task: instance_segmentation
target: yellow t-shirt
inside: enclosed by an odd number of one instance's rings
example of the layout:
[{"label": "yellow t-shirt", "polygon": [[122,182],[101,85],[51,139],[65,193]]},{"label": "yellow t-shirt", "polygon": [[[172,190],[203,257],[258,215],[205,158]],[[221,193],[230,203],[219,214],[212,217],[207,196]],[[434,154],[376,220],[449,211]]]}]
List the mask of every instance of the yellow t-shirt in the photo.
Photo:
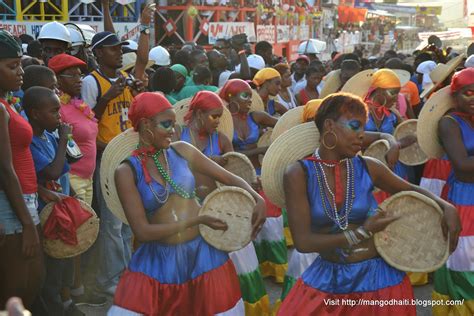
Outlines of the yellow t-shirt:
[{"label": "yellow t-shirt", "polygon": [[[128,111],[133,99],[133,96],[130,88],[126,87],[122,94],[113,99],[108,103],[104,112],[99,122],[99,129],[97,139],[101,142],[108,144],[113,138],[129,128],[132,127],[131,123],[128,118]],[[112,85],[111,81],[96,71],[94,71],[90,74],[97,80],[99,90],[98,99],[99,99],[109,90]],[[128,77],[127,73],[123,72],[122,73],[126,78]]]}]

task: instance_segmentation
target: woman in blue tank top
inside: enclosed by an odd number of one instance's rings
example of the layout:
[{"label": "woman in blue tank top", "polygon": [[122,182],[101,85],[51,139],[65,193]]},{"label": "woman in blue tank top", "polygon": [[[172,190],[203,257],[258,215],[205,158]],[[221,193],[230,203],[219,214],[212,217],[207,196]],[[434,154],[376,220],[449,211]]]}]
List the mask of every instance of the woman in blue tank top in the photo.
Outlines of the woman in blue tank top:
[{"label": "woman in blue tank top", "polygon": [[277,121],[277,119],[264,112],[256,111],[249,113],[252,101],[251,98],[252,93],[250,85],[241,79],[232,79],[225,84],[221,90],[219,96],[228,103],[227,107],[232,114],[234,126],[234,136],[232,142],[235,150],[244,154],[249,157],[256,169],[260,170],[260,163],[257,156],[265,153],[267,149],[266,147],[257,148],[257,143],[260,136],[260,129],[267,127],[274,127]]},{"label": "woman in blue tank top", "polygon": [[[212,92],[206,91],[201,91],[191,100],[188,113],[185,117],[186,126],[181,130],[181,140],[192,144],[200,150],[206,156],[224,167],[227,161],[221,155],[233,151],[232,144],[225,135],[217,131],[219,120],[223,113],[223,103],[219,96]],[[259,316],[263,314],[270,314],[270,302],[264,286],[263,279],[258,265],[258,261],[253,243],[250,243],[242,249],[229,254],[237,272],[245,308],[245,315],[250,316]],[[203,199],[216,188],[215,180],[199,173],[195,173],[196,183],[196,193],[200,199]]]},{"label": "woman in blue tank top", "polygon": [[276,69],[270,68],[265,68],[260,70],[256,73],[254,78],[252,82],[256,85],[258,94],[262,100],[265,106],[265,110],[269,115],[274,116],[277,114],[282,115],[287,112],[288,109],[274,99],[280,93],[281,87],[281,78],[280,74]]},{"label": "woman in blue tank top", "polygon": [[[437,98],[448,92],[452,95],[452,100],[455,110],[440,118],[436,130],[427,131],[433,137],[439,138],[451,164],[452,168],[446,184],[447,190],[447,200],[455,205],[460,216],[463,228],[461,232],[456,250],[450,255],[445,265],[434,273],[434,284],[433,299],[445,301],[445,306],[433,306],[433,315],[437,316],[446,315],[474,315],[474,165],[473,161],[474,153],[474,68],[467,68],[457,73],[453,76],[450,88],[439,91],[426,102],[425,107],[431,108],[433,104],[431,98]],[[449,304],[453,299],[462,300],[462,305]],[[439,119],[434,117],[427,117],[427,119]]]},{"label": "woman in blue tank top", "polygon": [[[459,229],[459,219],[453,206],[428,192],[396,176],[377,160],[367,157],[355,156],[362,146],[368,109],[361,99],[348,94],[338,93],[325,98],[315,117],[315,123],[319,131],[321,146],[309,157],[289,166],[284,175],[285,198],[290,226],[296,248],[299,252],[318,252],[320,255],[302,275],[283,302],[278,313],[284,315],[416,315],[415,306],[406,305],[374,306],[344,304],[342,300],[401,300],[413,298],[413,291],[407,276],[402,272],[390,266],[378,255],[374,245],[372,235],[382,230],[396,219],[376,209],[377,205],[372,193],[374,186],[392,193],[411,190],[416,191],[435,200],[444,211],[444,221],[448,226],[451,242],[455,243]],[[288,148],[284,152],[292,150]]]},{"label": "woman in blue tank top", "polygon": [[[210,91],[199,91],[193,98],[190,103],[188,111],[184,118],[186,125],[177,129],[177,138],[193,145],[198,149],[206,156],[221,166],[225,165],[226,161],[221,155],[234,150],[231,141],[223,134],[217,130],[224,108],[221,100],[218,95]],[[195,172],[196,184],[196,193],[199,198],[203,200],[208,194],[217,188],[214,179]]]},{"label": "woman in blue tank top", "polygon": [[154,93],[142,93],[135,98],[129,112],[129,117],[135,130],[139,132],[139,143],[136,150],[131,157],[117,168],[115,175],[117,191],[128,221],[137,240],[142,243],[133,255],[128,267],[122,275],[114,297],[114,304],[109,311],[108,315],[243,315],[244,309],[237,274],[228,254],[218,250],[206,243],[199,234],[198,225],[206,225],[214,229],[225,230],[227,226],[225,222],[209,216],[198,216],[199,206],[195,197],[195,179],[192,172],[201,173],[229,186],[238,186],[248,191],[256,199],[255,218],[252,223],[254,237],[265,221],[264,200],[244,181],[215,164],[194,147],[184,142],[171,143],[171,139],[174,134],[175,113],[170,104],[163,95]]}]

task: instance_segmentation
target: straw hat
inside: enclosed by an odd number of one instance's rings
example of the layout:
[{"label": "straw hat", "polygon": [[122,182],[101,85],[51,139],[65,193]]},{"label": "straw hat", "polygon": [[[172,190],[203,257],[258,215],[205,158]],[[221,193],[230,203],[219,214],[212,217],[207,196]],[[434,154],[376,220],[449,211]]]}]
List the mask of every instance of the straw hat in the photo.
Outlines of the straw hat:
[{"label": "straw hat", "polygon": [[[227,163],[223,167],[228,171],[240,177],[245,180],[249,184],[257,182],[257,177],[255,169],[252,163],[246,155],[236,152],[228,152],[221,157],[227,158]],[[219,187],[223,185],[218,182],[215,183],[219,186]]]},{"label": "straw hat", "polygon": [[116,216],[124,223],[128,224],[123,208],[118,196],[115,183],[115,171],[120,164],[132,154],[139,142],[139,134],[132,129],[128,129],[111,140],[111,141],[106,147],[103,153],[100,168],[100,181],[102,193],[108,208]]},{"label": "straw hat", "polygon": [[[426,155],[422,150],[417,142],[408,147],[401,149],[399,156],[399,160],[406,165],[410,166],[414,166],[419,165],[425,163],[428,159]],[[411,119],[405,121],[398,125],[394,132],[394,137],[399,140],[409,135],[416,135],[418,119]]]},{"label": "straw hat", "polygon": [[383,164],[388,165],[386,159],[385,160],[385,155],[390,148],[390,145],[388,141],[383,139],[381,139],[374,142],[364,151],[363,156],[367,156],[370,157],[375,158],[382,162]]},{"label": "straw hat", "polygon": [[[97,238],[99,231],[99,219],[93,209],[85,202],[81,200],[77,200],[80,202],[82,209],[92,214],[92,216],[77,229],[76,232],[78,244],[74,246],[65,243],[59,239],[55,240],[43,239],[43,247],[45,252],[51,257],[59,259],[75,257],[90,248]],[[53,210],[55,203],[53,202],[46,205],[40,213],[40,220],[43,227]]]},{"label": "straw hat", "polygon": [[288,111],[281,116],[274,127],[271,137],[271,142],[275,141],[279,136],[285,132],[293,127],[302,123],[302,118],[304,110],[304,106],[298,106]]},{"label": "straw hat", "polygon": [[[257,147],[266,147],[270,146],[271,142],[272,132],[273,134],[273,129],[271,128],[269,128],[261,135],[257,143]],[[258,158],[259,158],[260,165],[262,163],[264,155],[262,154],[260,154]]]},{"label": "straw hat", "polygon": [[328,74],[324,80],[324,84],[320,94],[318,97],[322,99],[329,95],[338,91],[342,84],[340,76],[342,70],[338,69],[332,71]]},{"label": "straw hat", "polygon": [[265,106],[263,101],[256,90],[252,89],[252,103],[249,112],[259,111],[264,112],[265,110]]},{"label": "straw hat", "polygon": [[429,75],[433,83],[424,89],[420,95],[420,98],[423,99],[434,91],[448,78],[450,74],[454,72],[456,68],[460,65],[465,57],[464,53],[452,59],[446,64],[438,64]]},{"label": "straw hat", "polygon": [[288,165],[312,154],[319,145],[319,133],[313,121],[293,127],[285,133],[280,135],[270,146],[263,159],[261,181],[264,192],[271,202],[280,207],[285,207],[285,201],[283,183],[283,175]]},{"label": "straw hat", "polygon": [[421,272],[430,272],[435,270],[442,266],[447,260],[449,253],[449,245],[447,240],[445,240],[442,233],[441,224],[443,213],[438,204],[429,198],[419,193],[411,191],[405,191],[396,194],[384,201],[378,208],[386,211],[389,215],[400,216],[400,219],[396,220],[386,227],[384,231],[375,234],[374,239],[375,245],[378,252],[388,264],[402,271]]},{"label": "straw hat", "polygon": [[[131,52],[123,54],[123,60],[122,64],[123,64],[122,68],[120,68],[120,70],[125,71],[127,71],[135,67],[137,59],[137,54],[134,52]],[[146,69],[147,69],[154,65],[156,61],[150,60],[147,62]]]},{"label": "straw hat", "polygon": [[230,252],[239,250],[245,247],[251,240],[252,225],[251,223],[253,211],[256,204],[254,199],[250,193],[243,189],[236,187],[222,187],[213,191],[206,197],[200,210],[198,215],[208,215],[222,220],[226,222],[228,226],[227,231],[215,230],[205,225],[199,225],[200,235],[212,246],[220,250]]},{"label": "straw hat", "polygon": [[[372,78],[376,70],[369,69],[360,72],[355,75],[348,80],[341,90],[342,92],[346,92],[354,94],[364,99],[365,98],[370,87],[371,86]],[[389,69],[396,73],[400,81],[401,87],[407,84],[410,79],[410,74],[408,71],[395,69]]]},{"label": "straw hat", "polygon": [[[229,141],[233,139],[234,130],[232,116],[230,112],[227,108],[223,102],[223,115],[221,116],[217,130],[223,134],[228,137]],[[173,107],[176,113],[176,124],[180,126],[186,125],[184,118],[188,111],[190,102],[192,98],[187,98],[177,102]]]},{"label": "straw hat", "polygon": [[438,123],[442,116],[444,116],[450,109],[454,108],[455,102],[454,98],[451,95],[450,86],[447,86],[434,93],[428,100],[423,107],[420,113],[417,126],[417,136],[419,145],[424,153],[431,158],[440,158],[444,155],[444,150],[439,141],[438,134]]},{"label": "straw hat", "polygon": [[373,75],[376,71],[372,69],[367,69],[369,70],[364,70],[358,73],[349,79],[342,88],[341,92],[351,93],[360,97],[364,99],[370,87]]}]

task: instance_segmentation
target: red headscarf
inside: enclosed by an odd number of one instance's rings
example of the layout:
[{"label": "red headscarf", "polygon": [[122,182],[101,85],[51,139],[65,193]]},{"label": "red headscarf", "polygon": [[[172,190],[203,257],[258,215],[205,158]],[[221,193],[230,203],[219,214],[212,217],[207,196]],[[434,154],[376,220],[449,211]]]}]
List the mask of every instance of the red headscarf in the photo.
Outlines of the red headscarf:
[{"label": "red headscarf", "polygon": [[129,119],[130,120],[135,131],[137,131],[139,124],[141,120],[146,118],[150,118],[158,114],[172,108],[172,106],[165,96],[160,93],[150,92],[141,93],[135,97],[130,107],[128,115]]},{"label": "red headscarf", "polygon": [[229,102],[231,97],[236,95],[241,92],[247,89],[251,89],[250,85],[246,82],[244,80],[238,79],[231,79],[226,82],[226,83],[222,88],[219,94],[220,98],[228,102]]},{"label": "red headscarf", "polygon": [[458,72],[453,75],[450,87],[451,87],[451,93],[454,93],[458,91],[465,86],[468,85],[474,84],[474,68],[467,68]]},{"label": "red headscarf", "polygon": [[222,100],[220,98],[216,93],[209,91],[199,91],[192,99],[190,103],[189,109],[184,118],[184,122],[188,123],[192,120],[194,111],[197,110],[201,110],[205,112],[211,110],[223,108]]}]

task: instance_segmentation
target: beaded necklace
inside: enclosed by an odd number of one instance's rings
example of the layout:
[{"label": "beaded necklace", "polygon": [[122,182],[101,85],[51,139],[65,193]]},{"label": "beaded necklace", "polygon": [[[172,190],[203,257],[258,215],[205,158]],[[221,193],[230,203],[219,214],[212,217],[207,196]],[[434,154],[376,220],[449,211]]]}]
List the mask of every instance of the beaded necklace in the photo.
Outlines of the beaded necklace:
[{"label": "beaded necklace", "polygon": [[162,154],[163,150],[158,151],[152,155],[152,157],[157,168],[159,172],[166,182],[167,184],[168,182],[178,195],[186,199],[191,199],[195,197],[195,193],[194,189],[191,194],[187,192],[178,184],[171,178],[171,171],[170,171],[166,153],[164,155],[165,163],[167,167],[167,170],[164,168],[158,158]]},{"label": "beaded necklace", "polygon": [[[326,174],[322,165],[332,168],[337,165],[323,162],[312,161],[316,171],[318,185],[322,201],[322,205],[326,215],[342,230],[346,230],[348,226],[348,220],[353,204],[355,197],[355,180],[353,163],[351,159],[345,159],[346,169],[346,189],[345,200],[341,210],[337,210],[336,198],[328,183]],[[313,155],[319,160],[321,160],[318,148]],[[331,197],[331,202],[327,202],[329,199],[326,193],[325,189],[326,187]]]}]

